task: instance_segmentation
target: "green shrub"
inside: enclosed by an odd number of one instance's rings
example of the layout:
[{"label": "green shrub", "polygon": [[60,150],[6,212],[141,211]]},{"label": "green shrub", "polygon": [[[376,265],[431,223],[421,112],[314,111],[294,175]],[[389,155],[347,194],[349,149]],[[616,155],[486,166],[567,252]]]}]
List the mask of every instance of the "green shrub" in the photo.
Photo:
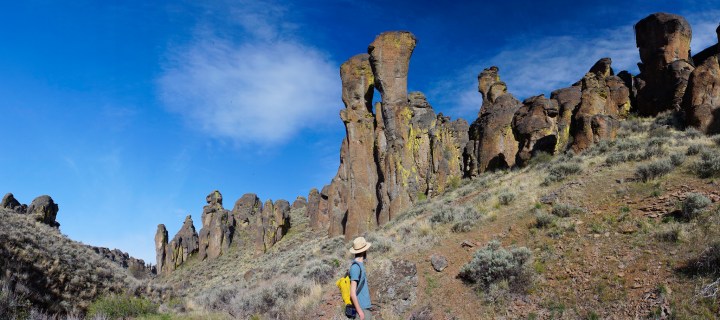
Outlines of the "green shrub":
[{"label": "green shrub", "polygon": [[538,228],[545,228],[553,225],[557,217],[553,215],[547,213],[543,211],[540,211],[535,213],[536,222],[535,225]]},{"label": "green shrub", "polygon": [[462,233],[470,231],[475,226],[475,222],[466,220],[465,221],[461,221],[456,223],[451,227],[451,231],[457,233]]},{"label": "green shrub", "polygon": [[375,234],[369,234],[367,237],[367,241],[372,243],[373,251],[376,254],[380,254],[389,252],[392,248],[392,243],[388,238]]},{"label": "green shrub", "polygon": [[666,242],[679,242],[684,236],[684,230],[682,225],[678,223],[671,223],[661,230],[656,233],[655,232],[655,236],[658,240]]},{"label": "green shrub", "polygon": [[651,138],[648,142],[645,148],[645,151],[643,155],[643,159],[649,159],[655,157],[662,157],[668,155],[669,151],[666,145],[668,143],[668,139],[664,138]]},{"label": "green shrub", "polygon": [[133,297],[121,295],[114,295],[101,298],[98,300],[92,303],[88,309],[88,317],[104,316],[110,319],[122,319],[157,313],[158,307],[159,306],[144,298]]},{"label": "green shrub", "polygon": [[532,254],[528,248],[522,247],[508,250],[501,247],[499,241],[491,241],[488,245],[476,251],[472,260],[461,268],[459,275],[460,278],[469,283],[476,284],[481,288],[485,290],[489,288],[492,284],[502,281],[507,281],[511,291],[520,292],[528,286],[532,277],[530,269]]},{"label": "green shrub", "polygon": [[720,242],[716,241],[709,245],[698,257],[691,260],[685,269],[685,271],[694,274],[707,274],[711,275],[716,276],[720,273]]},{"label": "green shrub", "polygon": [[572,215],[584,213],[587,211],[583,208],[579,207],[569,204],[565,204],[557,203],[559,204],[554,204],[552,210],[552,214],[559,217],[568,217]]},{"label": "green shrub", "polygon": [[714,143],[716,146],[720,146],[720,134],[717,134],[710,137],[710,138]]},{"label": "green shrub", "polygon": [[692,144],[688,146],[686,153],[686,155],[690,156],[691,155],[696,155],[701,153],[706,148],[702,145],[698,144]]},{"label": "green shrub", "polygon": [[[320,284],[324,284],[330,281],[335,275],[333,264],[335,264],[331,261],[312,260],[305,268],[304,278],[313,281]],[[375,249],[375,242],[372,242],[373,246],[373,249]]]},{"label": "green shrub", "polygon": [[559,163],[554,165],[550,167],[548,171],[548,175],[545,180],[544,184],[548,184],[554,182],[561,181],[573,174],[581,172],[582,168],[580,164],[575,162],[568,162],[564,163]]},{"label": "green shrub", "polygon": [[686,197],[682,203],[682,214],[684,219],[690,220],[696,217],[708,206],[713,202],[703,195],[695,193],[689,193]]},{"label": "green shrub", "polygon": [[675,166],[679,166],[683,164],[687,157],[684,154],[680,153],[675,153],[670,156],[670,160],[671,164]]},{"label": "green shrub", "polygon": [[704,151],[701,155],[699,160],[693,164],[693,168],[696,173],[699,177],[704,178],[716,177],[720,176],[720,152],[712,150],[714,151]]},{"label": "green shrub", "polygon": [[615,165],[617,164],[626,162],[628,159],[628,154],[623,152],[616,152],[607,156],[605,162],[608,165]]},{"label": "green shrub", "polygon": [[695,128],[691,127],[689,127],[685,130],[684,134],[685,138],[690,139],[696,139],[702,137],[704,134]]},{"label": "green shrub", "polygon": [[514,201],[516,197],[516,194],[508,191],[504,192],[503,192],[498,195],[498,200],[501,205],[508,205]]},{"label": "green shrub", "polygon": [[616,143],[616,149],[619,151],[633,151],[641,149],[643,147],[643,143],[641,141],[633,139],[621,139],[623,140],[618,140]]},{"label": "green shrub", "polygon": [[659,137],[660,138],[665,138],[670,137],[673,135],[672,134],[668,128],[663,126],[664,127],[657,127],[651,130],[647,134],[649,138]]},{"label": "green shrub", "polygon": [[669,159],[663,159],[652,162],[648,164],[638,166],[636,170],[636,176],[644,182],[654,179],[667,174],[671,172],[675,168],[672,164]]}]

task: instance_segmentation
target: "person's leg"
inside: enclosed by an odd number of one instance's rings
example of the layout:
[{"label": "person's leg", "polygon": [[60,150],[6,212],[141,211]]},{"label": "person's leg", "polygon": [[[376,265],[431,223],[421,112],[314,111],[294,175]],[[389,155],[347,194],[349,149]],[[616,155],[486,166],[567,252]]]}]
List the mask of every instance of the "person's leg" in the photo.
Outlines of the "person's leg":
[{"label": "person's leg", "polygon": [[371,311],[367,309],[363,309],[364,314],[365,316],[365,320],[371,320],[373,319],[372,314],[372,312]]}]

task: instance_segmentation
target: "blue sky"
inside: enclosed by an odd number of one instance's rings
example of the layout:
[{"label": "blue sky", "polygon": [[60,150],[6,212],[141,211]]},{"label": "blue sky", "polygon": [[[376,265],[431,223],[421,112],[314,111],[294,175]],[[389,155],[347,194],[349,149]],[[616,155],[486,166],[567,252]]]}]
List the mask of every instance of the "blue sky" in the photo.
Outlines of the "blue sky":
[{"label": "blue sky", "polygon": [[637,71],[638,56],[631,25],[652,12],[663,11],[685,15],[694,29],[693,49],[694,53],[716,42],[714,31],[720,19],[720,1],[503,1],[441,4],[437,1],[308,1],[297,2],[225,1],[169,1],[38,1],[3,2],[0,12],[0,113],[3,117],[0,133],[3,147],[0,157],[0,193],[11,192],[24,204],[41,194],[51,195],[60,206],[61,232],[84,243],[118,248],[154,263],[153,237],[158,223],[165,223],[173,236],[188,213],[194,216],[198,230],[205,195],[217,188],[223,193],[227,209],[244,193],[255,192],[263,199],[293,199],[329,182],[337,168],[344,129],[337,112],[341,109],[339,65],[353,55],[364,52],[376,35],[385,30],[411,30],[419,41],[411,62],[408,88],[425,92],[436,111],[473,121],[480,107],[476,76],[483,68],[497,65],[511,92],[521,99],[575,83],[598,58],[612,56],[615,69]]}]

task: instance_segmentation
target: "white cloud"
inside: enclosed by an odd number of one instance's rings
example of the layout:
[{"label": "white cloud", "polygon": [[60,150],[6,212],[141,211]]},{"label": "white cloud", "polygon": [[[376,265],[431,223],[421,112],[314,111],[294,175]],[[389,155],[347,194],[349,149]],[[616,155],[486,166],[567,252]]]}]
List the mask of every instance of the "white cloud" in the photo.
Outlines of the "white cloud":
[{"label": "white cloud", "polygon": [[[636,74],[639,55],[636,47],[633,26],[627,26],[599,30],[593,35],[589,37],[571,36],[573,35],[514,39],[511,45],[501,48],[496,55],[468,66],[459,73],[462,77],[456,77],[455,80],[437,87],[433,92],[445,92],[445,96],[452,95],[456,108],[450,112],[462,116],[471,116],[478,112],[482,101],[477,89],[477,79],[473,75],[490,66],[499,66],[501,79],[507,83],[509,92],[521,99],[540,94],[548,96],[551,91],[568,86],[581,79],[595,62],[604,57],[612,58],[614,71],[628,70]],[[686,16],[693,29],[692,53],[696,53],[717,42],[715,31],[720,11]]]},{"label": "white cloud", "polygon": [[278,10],[245,11],[238,9],[230,14],[244,29],[242,37],[232,37],[241,41],[219,36],[206,25],[190,44],[175,49],[169,55],[170,60],[158,81],[160,98],[168,110],[179,114],[193,127],[218,138],[228,138],[242,145],[268,145],[286,142],[303,129],[312,129],[338,121],[338,111],[342,105],[340,96],[341,86],[337,66],[320,50],[302,43],[284,31],[293,28],[270,14],[282,11]]}]

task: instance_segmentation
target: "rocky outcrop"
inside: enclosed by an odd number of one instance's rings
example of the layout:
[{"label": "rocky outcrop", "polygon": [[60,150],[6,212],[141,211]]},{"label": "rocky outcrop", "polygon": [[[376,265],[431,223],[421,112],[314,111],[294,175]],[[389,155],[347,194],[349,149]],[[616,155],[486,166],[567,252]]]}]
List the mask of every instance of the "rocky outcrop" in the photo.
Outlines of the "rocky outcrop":
[{"label": "rocky outcrop", "polygon": [[619,121],[627,117],[630,110],[630,90],[622,79],[614,75],[609,58],[603,58],[594,65],[581,81],[581,101],[573,120],[575,125],[572,149],[577,152],[587,149],[592,144],[602,140],[614,139],[619,125]]},{"label": "rocky outcrop", "polygon": [[219,191],[215,190],[206,197],[207,205],[203,207],[202,220],[203,225],[199,235],[199,257],[201,260],[217,258],[229,249],[231,243],[235,232],[236,223],[234,215],[229,211],[223,208],[222,201],[222,195]]},{"label": "rocky outcrop", "polygon": [[559,109],[557,119],[557,150],[562,151],[566,149],[570,142],[570,139],[574,133],[572,130],[572,117],[580,106],[582,91],[580,84],[552,91],[550,99],[555,101],[557,104]]},{"label": "rocky outcrop", "polygon": [[57,213],[59,209],[58,205],[54,203],[53,199],[47,195],[43,195],[36,198],[32,201],[30,205],[27,209],[27,214],[31,215],[35,220],[46,224],[53,227],[57,228],[61,225],[56,221]]},{"label": "rocky outcrop", "polygon": [[523,106],[516,111],[513,121],[513,127],[514,135],[518,141],[519,149],[516,158],[516,163],[521,166],[526,164],[535,153],[544,152],[550,154],[555,154],[558,146],[558,130],[557,119],[559,112],[559,108],[556,100],[547,99],[544,95],[538,95],[527,99],[523,102]]},{"label": "rocky outcrop", "polygon": [[[157,271],[164,274],[171,272],[176,269],[199,251],[199,242],[198,235],[195,229],[192,218],[188,214],[181,228],[172,240],[168,244],[156,243],[156,248],[160,247],[165,249],[165,260],[162,264],[163,268]],[[163,240],[162,237],[157,237],[161,231],[160,225],[156,236],[156,240]],[[163,230],[164,226],[161,225]]]},{"label": "rocky outcrop", "polygon": [[[378,179],[378,167],[375,157],[375,116],[372,110],[372,104],[375,82],[369,54],[360,54],[351,58],[341,65],[340,74],[342,81],[342,98],[345,108],[340,113],[340,117],[346,127],[346,136],[341,149],[341,164],[338,174],[331,184],[328,197],[329,201],[329,211],[331,222],[330,235],[334,236],[345,233],[342,221],[346,213],[347,232],[354,234],[360,234],[373,228],[376,224],[376,212],[378,205],[377,191]],[[388,89],[407,84],[386,83]],[[386,93],[389,100],[396,93],[394,89]],[[375,54],[392,54],[379,51]],[[344,189],[353,190],[349,194]],[[390,72],[384,69],[379,72]],[[347,195],[345,200],[342,195]],[[379,56],[375,59],[383,59]]]},{"label": "rocky outcrop", "polygon": [[417,269],[415,264],[406,260],[381,260],[377,262],[377,267],[373,269],[372,279],[373,289],[375,289],[371,291],[373,306],[381,310],[388,310],[394,314],[402,314],[407,311],[413,306],[417,297],[417,288],[418,284]]},{"label": "rocky outcrop", "polygon": [[690,73],[694,68],[690,61],[690,43],[692,36],[691,27],[683,17],[677,15],[664,13],[655,13],[641,20],[635,25],[636,41],[642,63],[638,64],[641,73],[637,76],[638,83],[637,100],[637,113],[642,116],[653,116],[667,110],[680,110],[682,100]]},{"label": "rocky outcrop", "polygon": [[469,134],[469,142],[465,151],[465,164],[467,175],[472,176],[489,170],[509,168],[515,165],[516,157],[519,149],[517,139],[512,127],[514,115],[522,105],[512,94],[508,93],[506,84],[500,80],[498,68],[493,66],[482,71],[478,76],[478,90],[483,98],[483,102],[477,118],[470,127]]},{"label": "rocky outcrop", "polygon": [[687,94],[684,102],[684,107],[687,125],[707,134],[716,134],[720,133],[720,66],[717,55],[708,58],[692,72],[687,89]]},{"label": "rocky outcrop", "polygon": [[291,210],[297,210],[306,209],[307,205],[307,200],[306,198],[302,196],[298,196],[294,201],[291,207]]},{"label": "rocky outcrop", "polygon": [[135,277],[139,279],[143,279],[151,276],[156,273],[156,269],[152,265],[146,264],[144,260],[135,258],[124,252],[118,249],[111,249],[104,247],[89,246],[92,250],[101,256],[113,262],[124,269],[126,269]]},{"label": "rocky outcrop", "polygon": [[[693,62],[696,67],[698,67],[705,63],[705,61],[711,57],[719,54],[720,52],[718,49],[718,45],[717,43],[709,47],[696,54],[692,58]],[[716,30],[716,34],[719,40],[720,38],[720,25]]]},{"label": "rocky outcrop", "polygon": [[17,213],[24,214],[27,212],[27,205],[23,204],[22,204],[17,200],[15,198],[13,194],[11,193],[7,193],[3,198],[1,202],[0,203],[0,208],[3,208],[11,210]]},{"label": "rocky outcrop", "polygon": [[380,188],[382,193],[378,197],[384,200],[378,215],[378,223],[382,224],[388,221],[402,210],[410,206],[413,198],[418,194],[412,190],[419,190],[417,174],[412,171],[412,156],[410,122],[412,115],[407,94],[407,78],[410,58],[416,45],[416,38],[410,32],[384,32],[376,37],[368,48],[372,68],[375,79],[374,83],[381,95],[380,113],[383,124],[382,133],[384,135],[382,143],[378,143],[378,157],[384,160],[378,163],[383,177]]},{"label": "rocky outcrop", "polygon": [[169,267],[166,264],[169,260],[167,256],[168,238],[168,232],[164,224],[159,224],[156,233],[154,241],[155,242],[156,258],[156,270],[158,274],[165,273],[163,272],[169,271]]}]

